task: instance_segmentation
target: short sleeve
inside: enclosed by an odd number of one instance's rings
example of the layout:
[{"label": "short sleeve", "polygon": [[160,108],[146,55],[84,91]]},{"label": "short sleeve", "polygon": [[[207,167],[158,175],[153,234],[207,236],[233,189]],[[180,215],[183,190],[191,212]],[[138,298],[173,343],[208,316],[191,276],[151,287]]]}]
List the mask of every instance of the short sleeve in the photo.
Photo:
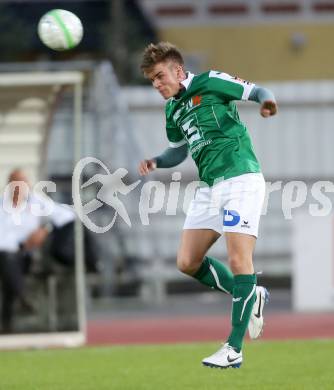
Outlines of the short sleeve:
[{"label": "short sleeve", "polygon": [[226,100],[248,100],[250,94],[255,84],[225,73],[213,70],[209,72],[209,77],[210,89],[215,91],[220,94],[223,95]]}]

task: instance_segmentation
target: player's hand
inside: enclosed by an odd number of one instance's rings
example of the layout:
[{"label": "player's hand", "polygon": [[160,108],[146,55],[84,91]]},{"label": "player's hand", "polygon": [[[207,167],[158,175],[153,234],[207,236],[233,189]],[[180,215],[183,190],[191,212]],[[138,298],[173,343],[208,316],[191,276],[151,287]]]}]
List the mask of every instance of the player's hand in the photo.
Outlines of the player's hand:
[{"label": "player's hand", "polygon": [[268,100],[262,103],[260,111],[261,116],[265,117],[265,118],[276,114],[277,112],[277,106],[276,102]]},{"label": "player's hand", "polygon": [[147,175],[148,174],[157,168],[156,160],[155,159],[151,159],[149,160],[144,160],[140,162],[138,169],[140,175],[143,176]]}]

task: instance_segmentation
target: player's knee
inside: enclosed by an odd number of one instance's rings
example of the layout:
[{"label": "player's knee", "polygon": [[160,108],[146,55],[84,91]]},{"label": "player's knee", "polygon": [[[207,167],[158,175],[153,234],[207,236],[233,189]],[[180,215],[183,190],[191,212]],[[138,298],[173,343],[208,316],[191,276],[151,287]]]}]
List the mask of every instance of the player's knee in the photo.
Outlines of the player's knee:
[{"label": "player's knee", "polygon": [[195,258],[186,256],[178,256],[177,261],[177,266],[179,270],[183,273],[190,275],[192,275],[196,273],[199,267],[200,263],[200,261],[198,261]]}]

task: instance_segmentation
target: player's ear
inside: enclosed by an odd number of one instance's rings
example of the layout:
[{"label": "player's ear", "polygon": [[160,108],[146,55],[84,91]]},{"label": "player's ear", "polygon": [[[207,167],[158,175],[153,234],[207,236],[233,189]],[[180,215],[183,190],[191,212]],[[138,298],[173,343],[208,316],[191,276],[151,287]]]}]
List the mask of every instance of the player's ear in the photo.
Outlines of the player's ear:
[{"label": "player's ear", "polygon": [[185,78],[183,77],[184,75],[184,69],[182,65],[178,64],[176,69],[177,71],[177,77],[179,81],[181,81]]}]

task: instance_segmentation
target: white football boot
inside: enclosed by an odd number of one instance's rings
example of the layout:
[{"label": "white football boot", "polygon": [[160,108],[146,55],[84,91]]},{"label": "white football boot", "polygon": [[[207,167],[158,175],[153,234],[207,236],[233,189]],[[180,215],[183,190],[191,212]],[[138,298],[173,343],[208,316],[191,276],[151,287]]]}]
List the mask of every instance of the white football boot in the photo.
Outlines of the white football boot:
[{"label": "white football boot", "polygon": [[264,324],[263,312],[264,304],[269,301],[269,293],[266,288],[257,285],[256,290],[256,299],[253,306],[249,322],[248,329],[249,335],[251,339],[256,339],[262,335]]},{"label": "white football boot", "polygon": [[234,368],[238,368],[241,366],[243,358],[242,357],[242,352],[236,352],[227,342],[214,354],[202,360],[202,364],[206,366],[220,368],[227,368],[231,367]]}]

